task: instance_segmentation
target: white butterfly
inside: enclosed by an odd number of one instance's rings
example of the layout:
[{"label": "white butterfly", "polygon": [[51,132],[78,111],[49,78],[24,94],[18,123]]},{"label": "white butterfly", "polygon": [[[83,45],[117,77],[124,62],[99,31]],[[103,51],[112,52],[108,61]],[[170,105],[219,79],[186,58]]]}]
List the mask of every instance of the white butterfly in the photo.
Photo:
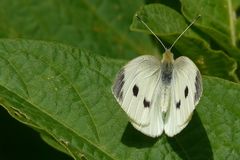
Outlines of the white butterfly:
[{"label": "white butterfly", "polygon": [[170,50],[177,41],[183,34],[200,16],[195,19],[174,42],[170,49],[166,49],[166,48],[161,41],[145,23],[137,16],[138,20],[142,22],[159,41],[166,50],[161,61],[152,56],[148,55],[141,56],[134,59],[125,65],[118,73],[112,89],[113,94],[123,109],[130,118],[133,126],[144,134],[153,137],[159,136],[164,132],[171,137],[179,133],[183,129],[184,129],[190,120],[193,112],[200,99],[202,92],[202,80],[200,72],[196,66],[189,58],[183,56],[174,60],[173,55]]}]

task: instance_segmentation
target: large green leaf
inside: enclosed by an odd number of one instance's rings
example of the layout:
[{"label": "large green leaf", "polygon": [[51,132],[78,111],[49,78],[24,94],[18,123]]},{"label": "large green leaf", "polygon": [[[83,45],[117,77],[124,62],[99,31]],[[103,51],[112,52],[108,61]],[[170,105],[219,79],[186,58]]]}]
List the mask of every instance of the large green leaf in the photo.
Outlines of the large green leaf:
[{"label": "large green leaf", "polygon": [[[235,72],[237,66],[236,61],[226,55],[223,51],[219,51],[213,50],[209,47],[209,45],[206,41],[199,37],[198,32],[196,33],[190,30],[185,33],[185,35],[176,43],[174,53],[178,53],[178,55],[184,55],[189,57],[194,60],[203,74],[208,75],[215,76],[227,79],[236,80],[237,82],[237,78]],[[184,17],[174,10],[163,5],[159,4],[151,4],[143,7],[137,14],[142,17],[145,22],[150,26],[154,32],[162,38],[168,44],[172,44],[176,38],[186,27],[188,25],[184,19]],[[135,18],[130,28],[135,31],[141,31],[149,33],[149,31]]]},{"label": "large green leaf", "polygon": [[228,54],[239,60],[240,58],[240,50],[237,46],[237,38],[238,40],[237,34],[239,31],[237,30],[236,21],[237,20],[236,15],[236,11],[239,5],[239,1],[227,0],[200,0],[196,1],[188,0],[181,0],[182,6],[182,11],[185,16],[190,20],[197,14],[201,14],[202,16],[201,20],[199,23],[199,29],[201,30],[214,40],[218,45],[228,52]]},{"label": "large green leaf", "polygon": [[52,41],[56,41],[91,50],[99,54],[117,58],[131,58],[136,56],[136,55],[156,52],[149,40],[149,37],[129,31],[129,25],[132,21],[132,17],[135,12],[144,2],[138,0],[126,1],[117,0],[113,1],[109,0],[103,1],[99,0],[95,1],[81,0],[61,0],[63,1],[49,0],[42,1],[36,0],[16,0],[18,1],[1,0],[0,3],[1,8],[0,15],[0,37],[5,38],[17,38],[34,39]]},{"label": "large green leaf", "polygon": [[146,159],[225,159],[237,159],[240,155],[240,134],[239,129],[240,123],[239,119],[240,115],[240,85],[227,81],[216,78],[208,77],[203,76],[203,82],[204,90],[202,98],[190,123],[181,133],[173,138],[168,138],[164,135],[158,138],[154,139],[144,136],[130,125],[127,117],[115,100],[111,92],[111,85],[116,73],[125,62],[97,56],[86,51],[62,45],[37,41],[11,40],[0,40],[0,103],[13,117],[35,129],[42,134],[46,141],[57,148],[65,151],[76,159],[86,158],[87,159],[137,159],[141,160]]}]

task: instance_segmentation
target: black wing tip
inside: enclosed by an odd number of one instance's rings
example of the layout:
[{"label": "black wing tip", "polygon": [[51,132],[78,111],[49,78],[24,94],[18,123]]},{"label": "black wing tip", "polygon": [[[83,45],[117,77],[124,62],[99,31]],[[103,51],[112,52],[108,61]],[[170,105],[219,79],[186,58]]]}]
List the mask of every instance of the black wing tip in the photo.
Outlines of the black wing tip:
[{"label": "black wing tip", "polygon": [[202,79],[200,71],[198,70],[196,74],[195,81],[195,91],[196,89],[194,97],[194,102],[196,105],[199,101],[203,91],[202,84]]},{"label": "black wing tip", "polygon": [[122,89],[125,82],[124,80],[125,76],[124,72],[124,68],[120,70],[117,75],[116,78],[112,87],[112,92],[117,99],[121,100],[123,95],[123,93]]}]

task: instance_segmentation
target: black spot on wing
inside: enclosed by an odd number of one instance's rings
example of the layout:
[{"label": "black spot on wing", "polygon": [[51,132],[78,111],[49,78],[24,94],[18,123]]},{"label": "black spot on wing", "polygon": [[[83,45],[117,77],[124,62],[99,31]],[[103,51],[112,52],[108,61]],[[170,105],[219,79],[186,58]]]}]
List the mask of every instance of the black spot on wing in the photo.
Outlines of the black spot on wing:
[{"label": "black spot on wing", "polygon": [[179,109],[181,104],[181,100],[179,100],[176,104],[176,108]]},{"label": "black spot on wing", "polygon": [[187,85],[184,91],[185,99],[188,95],[188,87]]},{"label": "black spot on wing", "polygon": [[123,92],[122,89],[125,82],[124,79],[125,75],[124,77],[124,69],[120,70],[120,71],[117,76],[116,80],[113,87],[113,92],[116,97],[120,99],[122,99]]},{"label": "black spot on wing", "polygon": [[135,97],[137,97],[139,90],[138,86],[135,84],[132,90],[133,90],[133,93]]},{"label": "black spot on wing", "polygon": [[144,107],[150,107],[150,101],[147,101],[144,97],[144,99],[143,103]]},{"label": "black spot on wing", "polygon": [[202,85],[201,76],[199,71],[198,70],[195,78],[195,91],[196,89],[195,93],[194,100],[195,103],[199,100],[202,93]]},{"label": "black spot on wing", "polygon": [[170,84],[170,83],[172,79],[173,64],[171,63],[169,63],[165,62],[167,63],[162,63],[161,68],[161,79],[163,83],[167,85]]}]

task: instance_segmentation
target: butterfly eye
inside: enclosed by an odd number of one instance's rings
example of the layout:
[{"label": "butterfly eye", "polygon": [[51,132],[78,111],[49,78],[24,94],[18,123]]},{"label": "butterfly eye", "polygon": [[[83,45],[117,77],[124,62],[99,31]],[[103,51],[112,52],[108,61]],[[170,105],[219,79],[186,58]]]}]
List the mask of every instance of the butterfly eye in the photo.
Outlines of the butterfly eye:
[{"label": "butterfly eye", "polygon": [[133,93],[135,97],[137,97],[139,90],[138,86],[135,84],[133,88]]},{"label": "butterfly eye", "polygon": [[188,87],[187,85],[184,92],[185,94],[185,99],[188,95]]}]

